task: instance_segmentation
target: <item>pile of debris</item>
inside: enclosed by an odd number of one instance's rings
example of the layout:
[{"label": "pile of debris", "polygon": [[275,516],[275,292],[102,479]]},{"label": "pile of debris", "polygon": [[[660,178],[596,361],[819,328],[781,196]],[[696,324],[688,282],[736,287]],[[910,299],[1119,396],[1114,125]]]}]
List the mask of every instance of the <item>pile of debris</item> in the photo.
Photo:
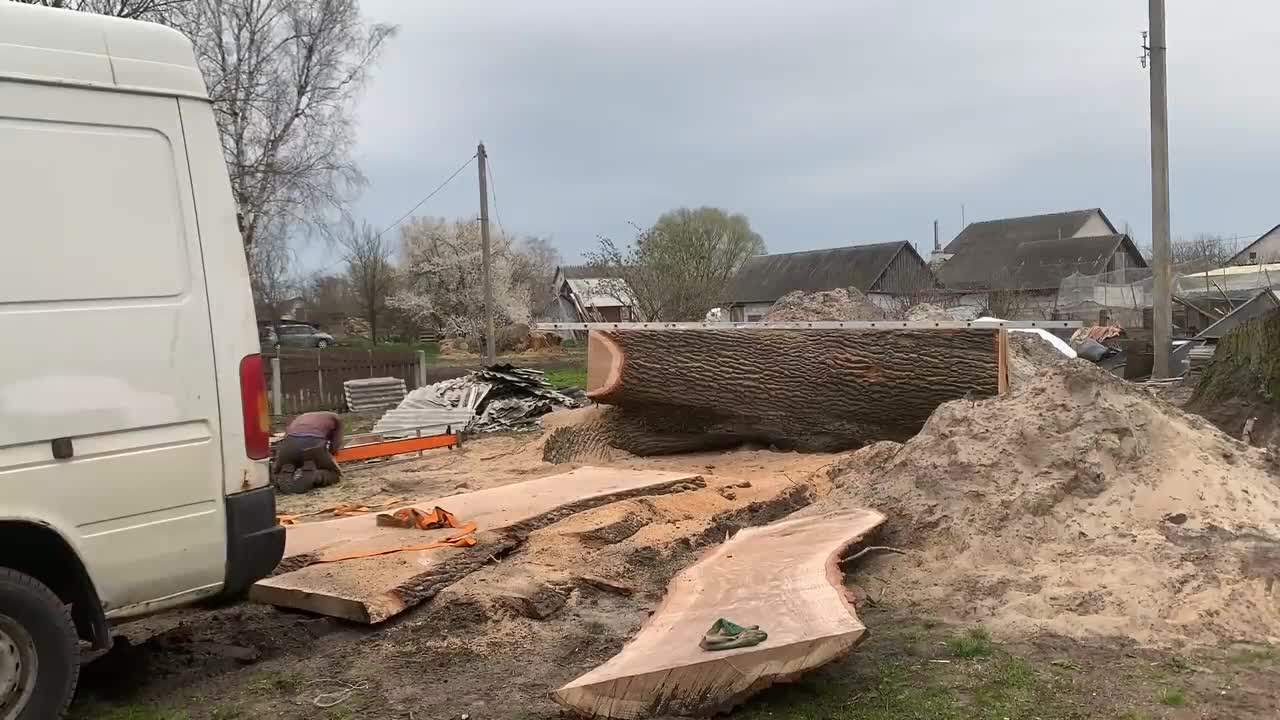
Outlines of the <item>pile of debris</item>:
[{"label": "pile of debris", "polygon": [[456,431],[463,430],[470,432],[525,431],[538,428],[541,416],[559,408],[577,408],[581,400],[556,390],[547,383],[544,372],[505,364],[499,364],[473,371],[461,377],[439,382],[410,392],[398,407],[387,412],[374,426],[373,432],[392,437],[412,434],[420,429],[447,425]]},{"label": "pile of debris", "polygon": [[1046,366],[1006,395],[985,400],[951,402],[938,407],[919,434],[903,444],[881,441],[847,456],[831,470],[835,489],[820,510],[870,506],[890,517],[884,542],[905,549],[905,556],[875,559],[867,571],[886,580],[890,602],[916,603],[956,623],[982,622],[1002,634],[1057,633],[1073,637],[1122,636],[1144,645],[1212,644],[1224,639],[1280,640],[1280,619],[1270,587],[1280,573],[1280,489],[1269,472],[1270,456],[1229,438],[1198,417],[1183,412],[1082,360],[1063,360]]},{"label": "pile of debris", "polygon": [[776,301],[764,320],[773,322],[836,321],[866,321],[883,320],[887,318],[886,312],[871,302],[856,288],[851,288],[809,293],[795,291],[788,293]]}]

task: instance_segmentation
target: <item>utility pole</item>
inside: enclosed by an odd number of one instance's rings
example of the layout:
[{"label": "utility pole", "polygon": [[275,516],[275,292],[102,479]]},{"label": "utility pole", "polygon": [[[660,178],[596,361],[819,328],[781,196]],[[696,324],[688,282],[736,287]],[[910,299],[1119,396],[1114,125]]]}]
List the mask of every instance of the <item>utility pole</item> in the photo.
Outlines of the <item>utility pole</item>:
[{"label": "utility pole", "polygon": [[482,247],[483,279],[484,298],[486,322],[486,363],[490,365],[496,364],[493,290],[491,272],[491,260],[486,171],[487,157],[484,145],[480,142],[477,150],[480,202],[480,224]]},{"label": "utility pole", "polygon": [[1166,378],[1170,376],[1170,361],[1172,318],[1171,289],[1172,279],[1170,235],[1167,94],[1165,0],[1149,0],[1149,44],[1143,47],[1151,61],[1150,78],[1151,149],[1152,177],[1152,243],[1155,268],[1153,282],[1153,378]]}]

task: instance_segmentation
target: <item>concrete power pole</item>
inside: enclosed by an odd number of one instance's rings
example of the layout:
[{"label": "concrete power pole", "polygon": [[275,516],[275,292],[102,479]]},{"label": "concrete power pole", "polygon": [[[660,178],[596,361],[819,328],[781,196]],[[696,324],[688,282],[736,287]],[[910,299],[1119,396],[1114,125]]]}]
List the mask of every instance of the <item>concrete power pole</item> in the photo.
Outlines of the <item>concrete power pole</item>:
[{"label": "concrete power pole", "polygon": [[1153,378],[1166,378],[1170,376],[1170,359],[1172,319],[1171,289],[1172,279],[1170,235],[1167,94],[1165,0],[1149,0],[1149,23],[1150,89],[1152,188],[1152,243],[1155,268],[1153,282]]},{"label": "concrete power pole", "polygon": [[482,247],[483,281],[486,327],[486,364],[496,364],[495,339],[494,306],[491,265],[491,255],[488,210],[486,169],[487,159],[485,148],[481,141],[477,150],[480,203],[480,224]]}]

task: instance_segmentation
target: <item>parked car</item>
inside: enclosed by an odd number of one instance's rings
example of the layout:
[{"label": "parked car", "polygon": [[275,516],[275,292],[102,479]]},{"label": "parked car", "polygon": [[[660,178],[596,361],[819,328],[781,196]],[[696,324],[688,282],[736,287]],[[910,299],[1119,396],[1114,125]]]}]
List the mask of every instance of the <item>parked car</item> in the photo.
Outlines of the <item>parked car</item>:
[{"label": "parked car", "polygon": [[3,242],[21,258],[0,263],[0,337],[17,338],[40,352],[4,351],[0,424],[0,674],[0,719],[51,720],[63,717],[75,688],[82,659],[102,654],[112,645],[111,623],[216,596],[237,596],[276,567],[285,547],[268,470],[270,423],[244,248],[213,110],[188,38],[161,25],[0,1],[0,186],[4,194]]},{"label": "parked car", "polygon": [[278,336],[273,328],[267,327],[263,333],[263,342],[271,346],[328,348],[336,344],[333,336],[309,325],[297,324],[281,324]]}]

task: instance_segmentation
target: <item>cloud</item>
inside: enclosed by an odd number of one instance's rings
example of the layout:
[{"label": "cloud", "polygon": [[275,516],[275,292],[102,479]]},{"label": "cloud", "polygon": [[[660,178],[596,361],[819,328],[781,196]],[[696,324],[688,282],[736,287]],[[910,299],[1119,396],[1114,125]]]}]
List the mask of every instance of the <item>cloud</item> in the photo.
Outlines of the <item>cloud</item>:
[{"label": "cloud", "polygon": [[[383,225],[407,210],[485,141],[492,157],[500,215],[508,231],[551,235],[569,259],[594,246],[598,235],[630,238],[629,220],[645,224],[671,206],[713,204],[745,213],[775,252],[900,238],[929,244],[933,219],[941,218],[945,237],[960,230],[960,204],[971,220],[1099,205],[1146,242],[1150,218],[1147,74],[1137,63],[1145,2],[802,0],[793,3],[717,0],[675,2],[579,1],[432,3],[364,0],[369,17],[401,25],[360,108],[359,159],[371,182],[356,212]],[[1280,21],[1280,2],[1248,0],[1225,4],[1170,0],[1169,21],[1173,221],[1175,235],[1207,231],[1247,233],[1275,225],[1274,196],[1280,98],[1270,88],[1280,69],[1269,33]],[[469,169],[421,210],[429,215],[468,216],[477,213],[475,175]]]}]

